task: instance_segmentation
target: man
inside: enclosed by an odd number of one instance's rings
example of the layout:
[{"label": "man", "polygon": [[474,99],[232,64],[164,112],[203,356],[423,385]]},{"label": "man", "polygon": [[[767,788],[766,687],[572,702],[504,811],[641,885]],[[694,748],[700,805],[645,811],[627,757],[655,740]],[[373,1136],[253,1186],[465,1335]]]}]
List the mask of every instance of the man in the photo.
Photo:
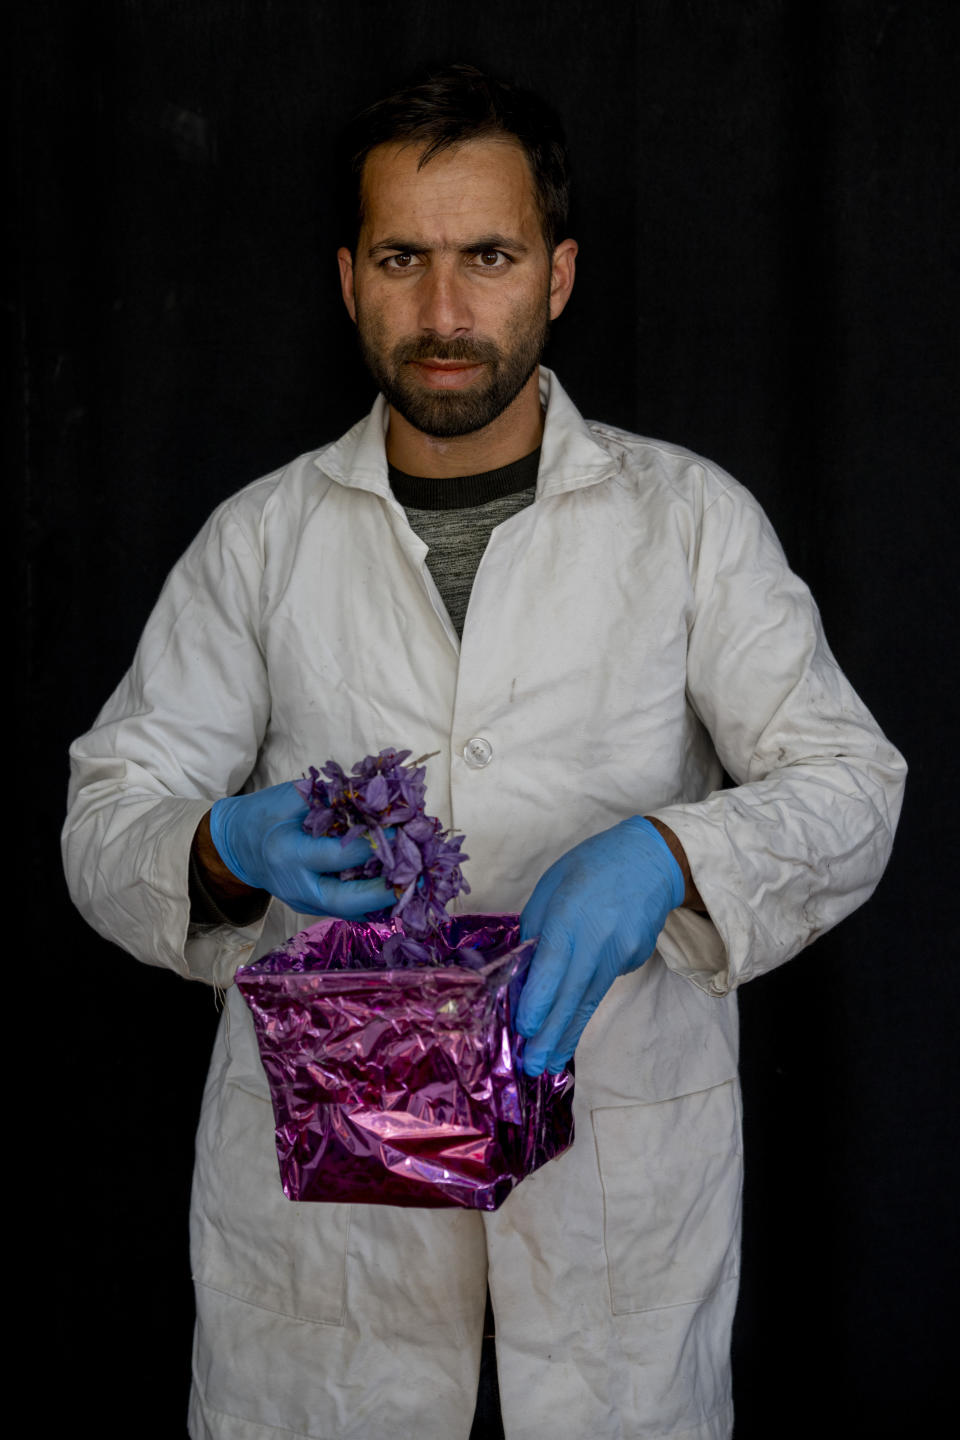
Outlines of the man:
[{"label": "man", "polygon": [[[460,66],[376,105],[360,122],[356,146],[359,210],[355,242],[338,253],[343,297],[381,392],[371,414],[338,441],[249,486],[219,508],[169,578],[129,673],[89,734],[75,744],[65,860],[76,902],[96,927],[141,958],[229,988],[199,1125],[191,1230],[198,1313],[190,1434],[224,1440],[276,1437],[467,1437],[473,1411],[486,1283],[491,1289],[507,1436],[724,1438],[732,1432],[728,1343],[737,1290],[741,1169],[735,986],[785,960],[869,896],[887,860],[905,768],[834,664],[807,589],[791,573],[760,509],[730,477],[689,453],[583,420],[538,358],[573,289],[576,243],[564,237],[566,182],[560,138],[538,102]],[[528,1178],[495,1214],[286,1202],[277,1178],[271,1105],[248,1015],[231,982],[235,970],[321,913],[366,914],[393,900],[378,881],[341,882],[335,873],[369,852],[303,836],[292,778],[330,757],[346,764],[389,743],[427,753],[430,808],[466,835],[471,910],[522,910],[525,933],[542,936],[518,1013],[530,1072],[560,1068],[576,1048],[577,1139],[569,1152]]]}]

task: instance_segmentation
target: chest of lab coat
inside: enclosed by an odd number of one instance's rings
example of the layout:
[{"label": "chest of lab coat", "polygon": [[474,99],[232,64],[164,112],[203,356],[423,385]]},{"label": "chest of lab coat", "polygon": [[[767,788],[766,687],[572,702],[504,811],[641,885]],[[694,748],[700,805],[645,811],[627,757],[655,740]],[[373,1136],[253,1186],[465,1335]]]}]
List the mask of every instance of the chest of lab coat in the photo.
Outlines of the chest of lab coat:
[{"label": "chest of lab coat", "polygon": [[190,837],[213,798],[299,776],[330,757],[346,765],[389,744],[426,755],[429,808],[465,835],[470,910],[519,910],[547,865],[578,841],[630,815],[655,813],[680,836],[710,917],[673,912],[652,962],[616,985],[583,1037],[580,1060],[601,1045],[605,1086],[631,1094],[726,1078],[735,1062],[735,1011],[729,996],[740,982],[786,960],[865,899],[883,871],[898,814],[905,766],[835,664],[809,591],[792,572],[758,504],[724,472],[683,450],[583,421],[551,373],[543,370],[540,387],[546,415],[536,502],[494,530],[475,579],[460,645],[429,573],[426,550],[390,493],[384,448],[385,402],[336,442],[247,487],[217,510],[168,578],[131,668],[89,732],[74,743],[64,862],[75,900],[95,928],[146,961],[229,987],[234,971],[308,922],[274,901],[263,924],[248,931],[190,928],[186,878]]}]

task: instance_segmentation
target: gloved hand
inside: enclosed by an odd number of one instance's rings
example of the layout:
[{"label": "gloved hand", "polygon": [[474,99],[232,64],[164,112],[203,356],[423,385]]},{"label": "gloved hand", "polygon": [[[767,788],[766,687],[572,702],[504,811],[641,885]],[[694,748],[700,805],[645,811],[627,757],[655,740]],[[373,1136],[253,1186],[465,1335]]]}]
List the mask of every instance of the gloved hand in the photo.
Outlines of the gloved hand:
[{"label": "gloved hand", "polygon": [[363,865],[373,853],[370,843],[361,837],[343,845],[339,837],[312,837],[301,828],[309,806],[290,781],[258,791],[219,800],[213,805],[209,819],[211,839],[226,867],[245,884],[268,891],[300,913],[356,919],[394,905],[397,898],[393,890],[378,878],[340,881],[337,873],[353,866]]},{"label": "gloved hand", "polygon": [[584,841],[563,855],[542,876],[521,915],[521,938],[540,937],[517,1009],[517,1030],[528,1038],[523,1063],[527,1074],[558,1073],[572,1056],[586,1023],[616,978],[640,967],[649,957],[670,911],[684,902],[685,878],[664,839],[649,821],[635,816]]}]

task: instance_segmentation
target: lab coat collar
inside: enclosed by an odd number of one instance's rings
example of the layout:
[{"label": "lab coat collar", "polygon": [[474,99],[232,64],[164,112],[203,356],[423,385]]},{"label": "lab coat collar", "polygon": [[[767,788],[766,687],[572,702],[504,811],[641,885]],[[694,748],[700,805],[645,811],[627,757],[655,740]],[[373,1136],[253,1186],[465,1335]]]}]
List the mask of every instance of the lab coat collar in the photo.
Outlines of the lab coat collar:
[{"label": "lab coat collar", "polygon": [[[538,499],[591,485],[616,472],[619,464],[598,442],[553,373],[541,365],[539,375],[541,401],[545,409],[545,421],[537,486]],[[340,484],[370,491],[387,498],[391,495],[385,449],[389,412],[385,398],[379,394],[369,414],[337,441],[315,457],[313,464]]]}]

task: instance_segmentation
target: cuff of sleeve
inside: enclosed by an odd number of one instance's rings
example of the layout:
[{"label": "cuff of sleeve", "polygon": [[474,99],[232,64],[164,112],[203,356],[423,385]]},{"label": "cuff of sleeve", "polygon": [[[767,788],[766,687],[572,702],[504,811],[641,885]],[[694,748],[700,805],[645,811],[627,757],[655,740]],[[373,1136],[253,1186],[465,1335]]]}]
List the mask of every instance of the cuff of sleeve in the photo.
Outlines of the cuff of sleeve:
[{"label": "cuff of sleeve", "polygon": [[[723,791],[702,802],[666,807],[654,813],[677,834],[686,854],[693,879],[707,909],[716,938],[693,934],[685,919],[682,931],[674,924],[661,949],[668,966],[693,978],[710,972],[710,981],[696,980],[709,993],[720,996],[793,957],[811,937],[801,935],[797,921],[805,914],[804,898],[791,900],[785,884],[778,889],[748,865],[750,856],[739,851],[729,812],[734,791]],[[788,868],[781,864],[774,878]]]},{"label": "cuff of sleeve", "polygon": [[231,985],[237,969],[252,959],[261,934],[270,898],[260,914],[241,923],[235,918],[196,920],[193,916],[191,870],[193,839],[198,824],[210,806],[208,802],[191,801],[177,801],[171,809],[170,821],[157,827],[157,870],[166,894],[166,907],[172,905],[169,925],[160,926],[160,934],[177,936],[170,956],[160,959],[185,976],[225,989]]},{"label": "cuff of sleeve", "polygon": [[705,993],[715,997],[726,996],[737,984],[723,929],[725,909],[720,892],[711,884],[709,856],[704,852],[702,829],[690,815],[686,805],[659,809],[649,813],[671,829],[683,847],[694,883],[707,910],[705,914],[683,908],[673,909],[658,939],[657,948],[664,961],[673,972],[684,977]]},{"label": "cuff of sleeve", "polygon": [[671,911],[657,942],[657,950],[670,970],[693,983],[697,988],[714,997],[723,997],[733,988],[724,944],[709,915],[682,908]]}]

